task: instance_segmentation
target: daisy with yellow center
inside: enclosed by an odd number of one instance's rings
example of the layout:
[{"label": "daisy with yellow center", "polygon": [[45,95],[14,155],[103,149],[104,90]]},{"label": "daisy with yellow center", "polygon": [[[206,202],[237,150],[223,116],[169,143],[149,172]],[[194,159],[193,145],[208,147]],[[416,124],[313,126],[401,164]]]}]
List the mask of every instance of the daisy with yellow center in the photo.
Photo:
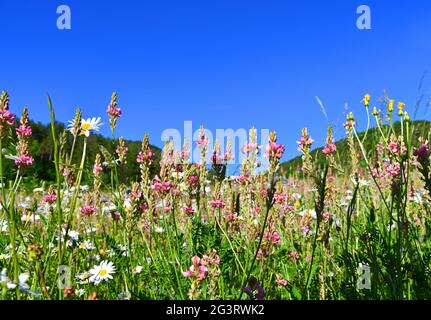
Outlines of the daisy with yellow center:
[{"label": "daisy with yellow center", "polygon": [[95,249],[95,248],[92,243],[88,240],[84,240],[86,241],[80,243],[79,246],[80,249],[88,250],[92,250]]},{"label": "daisy with yellow center", "polygon": [[101,125],[102,125],[100,116],[97,119],[94,116],[93,118],[89,118],[86,120],[83,119],[81,123],[81,131],[80,135],[85,135],[87,138],[90,134],[90,131],[99,131]]},{"label": "daisy with yellow center", "polygon": [[[81,121],[80,130],[79,135],[84,135],[87,137],[89,136],[91,131],[98,131],[100,130],[100,126],[104,124],[102,122],[101,124],[101,119],[99,116],[98,118],[94,117],[93,118],[83,119]],[[75,128],[75,119],[71,121],[69,121],[68,129],[73,135]]]},{"label": "daisy with yellow center", "polygon": [[112,262],[102,261],[100,265],[98,266],[94,266],[89,272],[91,275],[89,281],[97,285],[101,282],[104,281],[108,281],[108,280],[113,278],[111,274],[115,274],[115,267]]}]

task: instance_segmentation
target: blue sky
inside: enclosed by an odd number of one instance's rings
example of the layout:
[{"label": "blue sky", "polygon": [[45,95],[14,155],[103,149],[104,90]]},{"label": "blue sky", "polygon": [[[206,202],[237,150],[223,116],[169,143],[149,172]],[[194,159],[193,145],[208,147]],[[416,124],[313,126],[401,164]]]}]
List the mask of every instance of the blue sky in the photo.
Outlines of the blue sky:
[{"label": "blue sky", "polygon": [[[362,128],[365,121],[365,114],[360,102],[363,94],[369,91],[375,99],[386,89],[391,97],[406,102],[408,110],[413,110],[420,80],[426,70],[431,70],[431,1],[348,1],[254,1],[250,0],[186,1],[51,1],[2,1],[0,5],[1,64],[0,89],[9,90],[12,110],[17,113],[27,105],[32,119],[48,123],[45,93],[51,94],[58,120],[65,122],[73,117],[75,107],[81,106],[86,117],[103,115],[105,124],[102,134],[110,134],[105,112],[112,90],[118,91],[120,108],[125,112],[119,123],[118,133],[129,139],[141,139],[144,132],[148,132],[152,143],[162,147],[161,134],[164,129],[177,128],[182,131],[184,121],[191,120],[195,130],[202,124],[213,131],[217,128],[268,128],[277,130],[279,141],[286,144],[286,159],[297,155],[296,143],[302,127],[308,127],[318,146],[324,144],[327,123],[335,124],[337,138],[344,136],[342,125],[345,115],[344,104],[355,113]],[[371,7],[372,30],[356,29],[356,8],[363,3]],[[57,30],[57,6],[62,4],[71,6],[72,30]],[[321,112],[314,96],[319,96],[327,109],[329,123]],[[425,79],[422,91],[428,98],[431,86],[430,73]],[[419,118],[430,118],[423,108],[418,114]]]}]

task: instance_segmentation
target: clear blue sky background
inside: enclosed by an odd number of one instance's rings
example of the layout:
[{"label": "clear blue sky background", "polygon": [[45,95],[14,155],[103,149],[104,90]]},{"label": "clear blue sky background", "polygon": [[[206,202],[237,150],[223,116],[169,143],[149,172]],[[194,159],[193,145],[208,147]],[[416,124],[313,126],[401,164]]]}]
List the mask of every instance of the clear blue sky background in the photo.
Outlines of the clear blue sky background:
[{"label": "clear blue sky background", "polygon": [[[105,124],[102,134],[110,134],[105,112],[112,91],[117,90],[124,115],[119,123],[118,133],[130,139],[141,139],[145,131],[149,132],[152,143],[161,147],[160,134],[166,128],[183,129],[183,120],[192,120],[196,130],[201,123],[212,130],[219,128],[269,128],[277,130],[280,142],[287,144],[286,159],[298,154],[295,143],[302,127],[307,126],[319,145],[324,144],[327,122],[314,97],[319,96],[324,103],[331,123],[335,124],[337,138],[344,136],[342,125],[345,116],[344,103],[355,112],[363,128],[365,119],[363,107],[359,103],[364,93],[369,92],[377,99],[386,88],[392,98],[405,101],[410,111],[418,94],[418,85],[424,72],[431,69],[431,1],[369,1],[286,1],[221,0],[213,1],[95,1],[0,1],[1,64],[0,88],[10,91],[12,110],[18,114],[23,106],[29,106],[32,119],[48,123],[45,93],[50,92],[58,120],[65,122],[73,117],[75,107],[82,106],[85,117],[103,115]],[[72,29],[61,31],[56,28],[57,5],[68,4],[72,12]],[[356,29],[357,8],[361,3],[371,6],[372,30]],[[422,91],[428,96],[431,83],[429,74],[425,79]],[[429,118],[423,108],[417,115],[421,118]]]}]

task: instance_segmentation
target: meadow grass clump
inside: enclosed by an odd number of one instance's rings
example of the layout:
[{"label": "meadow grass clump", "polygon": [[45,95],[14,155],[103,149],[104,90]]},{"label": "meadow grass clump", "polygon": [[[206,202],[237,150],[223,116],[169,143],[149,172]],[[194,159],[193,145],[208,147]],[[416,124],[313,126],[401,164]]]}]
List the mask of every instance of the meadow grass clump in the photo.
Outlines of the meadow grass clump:
[{"label": "meadow grass clump", "polygon": [[[430,221],[431,177],[429,132],[418,133],[402,102],[397,103],[398,114],[394,115],[395,101],[385,97],[382,111],[374,107],[370,113],[371,96],[365,95],[363,101],[368,121],[366,132],[358,134],[354,115],[350,113],[345,121],[346,145],[341,159],[339,144],[334,142],[332,127],[328,127],[325,145],[319,152],[312,152],[313,139],[307,129],[303,128],[298,144],[302,168],[283,177],[280,162],[286,147],[277,142],[277,134],[271,131],[267,146],[257,145],[256,129],[250,129],[240,173],[237,177],[227,175],[228,162],[234,158],[229,141],[225,153],[216,140],[213,150],[209,150],[209,141],[202,126],[197,143],[201,156],[200,163],[192,163],[190,141],[185,140],[181,151],[177,152],[172,141],[167,141],[158,164],[160,169],[155,175],[151,169],[156,160],[148,135],[144,134],[140,150],[131,156],[127,142],[116,134],[117,124],[123,114],[117,103],[117,94],[113,92],[107,111],[112,137],[110,146],[101,146],[90,158],[87,139],[102,126],[101,118],[85,118],[79,107],[66,130],[59,132],[50,98],[48,102],[51,118],[52,160],[50,164],[55,171],[55,180],[48,183],[34,180],[30,191],[23,187],[23,180],[35,161],[29,148],[32,136],[28,110],[24,108],[18,125],[10,109],[8,93],[3,92],[0,97],[0,173],[1,195],[0,220],[0,287],[2,299],[316,299],[329,300],[352,299],[431,299],[431,256]],[[138,176],[125,176],[125,165],[134,161],[139,169]],[[257,170],[262,147],[269,164],[266,170]],[[14,178],[5,170],[7,161],[13,161]]]}]

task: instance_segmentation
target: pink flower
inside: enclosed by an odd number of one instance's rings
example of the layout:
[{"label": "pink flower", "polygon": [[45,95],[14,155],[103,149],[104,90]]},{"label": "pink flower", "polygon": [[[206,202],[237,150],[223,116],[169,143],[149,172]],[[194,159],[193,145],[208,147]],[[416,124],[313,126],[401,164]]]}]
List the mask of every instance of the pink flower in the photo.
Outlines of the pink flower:
[{"label": "pink flower", "polygon": [[94,164],[93,169],[93,174],[96,175],[100,174],[103,170],[103,167],[97,164]]},{"label": "pink flower", "polygon": [[219,200],[211,200],[209,201],[210,205],[214,208],[223,208],[224,206],[224,201],[221,199],[217,199]]},{"label": "pink flower", "polygon": [[277,204],[281,204],[287,201],[288,197],[288,195],[286,194],[279,193],[275,193],[274,196],[274,202]]},{"label": "pink flower", "polygon": [[16,159],[15,160],[15,165],[16,165],[21,168],[24,167],[28,167],[32,165],[34,161],[33,157],[27,154],[22,154]]},{"label": "pink flower", "polygon": [[311,146],[314,142],[314,140],[310,137],[306,138],[302,136],[300,140],[301,141],[297,141],[297,144],[303,146]]},{"label": "pink flower", "polygon": [[332,144],[328,144],[323,148],[322,152],[326,155],[328,155],[336,152],[336,145],[331,143]]},{"label": "pink flower", "polygon": [[376,151],[379,153],[383,153],[384,149],[383,148],[380,144],[377,144],[376,147]]},{"label": "pink flower", "polygon": [[168,181],[162,183],[158,181],[155,181],[151,187],[153,190],[160,191],[164,193],[170,190],[171,187],[173,187],[173,184]]},{"label": "pink flower", "polygon": [[199,181],[199,177],[196,175],[191,175],[193,176],[189,176],[187,180],[189,184],[193,186],[194,185],[196,185]]},{"label": "pink flower", "polygon": [[140,164],[149,162],[154,160],[155,157],[154,154],[151,149],[148,149],[146,153],[145,153],[142,151],[140,151],[137,155],[137,162]]},{"label": "pink flower", "polygon": [[282,276],[277,274],[276,277],[276,282],[279,287],[285,287],[288,283],[288,281],[283,278],[282,277]]},{"label": "pink flower", "polygon": [[20,125],[19,127],[14,130],[16,130],[16,134],[19,135],[27,137],[30,137],[32,133],[32,130],[30,126],[28,126]]},{"label": "pink flower", "polygon": [[86,205],[81,208],[81,214],[87,216],[89,216],[95,213],[96,209],[94,206]]},{"label": "pink flower", "polygon": [[430,152],[429,148],[427,144],[420,144],[422,145],[418,148],[414,150],[413,155],[417,157],[419,161],[423,161],[427,159],[429,157],[430,153]]},{"label": "pink flower", "polygon": [[347,128],[352,128],[354,126],[355,122],[353,121],[345,121],[347,122],[343,123],[344,128],[349,129]]},{"label": "pink flower", "polygon": [[183,272],[183,276],[188,277],[193,277],[194,273],[195,273],[194,268],[192,265],[188,270]]},{"label": "pink flower", "polygon": [[275,142],[270,142],[266,149],[265,155],[270,159],[279,159],[282,157],[285,150],[285,147],[281,144],[279,144]]},{"label": "pink flower", "polygon": [[181,158],[183,158],[184,159],[189,157],[190,155],[190,150],[188,149],[183,149],[180,154]]},{"label": "pink flower", "polygon": [[232,152],[226,151],[222,158],[223,158],[224,161],[229,161],[234,160],[234,154]]},{"label": "pink flower", "polygon": [[232,213],[228,213],[225,217],[225,222],[230,222],[234,221],[237,217],[237,214]]},{"label": "pink flower", "polygon": [[244,174],[246,175],[241,175],[236,177],[235,179],[238,183],[242,184],[248,181],[249,181],[249,174]]},{"label": "pink flower", "polygon": [[298,253],[295,251],[290,252],[288,255],[290,258],[293,258],[297,261],[299,261],[300,257]]},{"label": "pink flower", "polygon": [[13,113],[8,110],[2,110],[2,112],[0,114],[0,122],[5,123],[9,125],[13,125],[15,117]]},{"label": "pink flower", "polygon": [[281,240],[280,236],[278,232],[274,231],[273,232],[267,231],[265,237],[266,240],[271,242],[272,245],[280,244]]},{"label": "pink flower", "polygon": [[184,209],[184,213],[188,215],[189,215],[189,216],[194,214],[194,211],[192,207],[186,206]]},{"label": "pink flower", "polygon": [[108,111],[108,115],[114,118],[119,118],[121,116],[122,112],[120,108],[116,108],[111,106],[108,106],[107,113]]},{"label": "pink flower", "polygon": [[246,144],[242,147],[241,151],[246,154],[258,149],[260,147],[255,143],[250,143]]},{"label": "pink flower", "polygon": [[[193,258],[192,256],[192,266],[186,271],[182,274],[186,277],[196,278],[198,281],[202,281],[208,274],[208,268],[207,268],[203,265],[201,260],[198,256],[194,256]],[[201,264],[201,265],[198,264],[202,263]]]},{"label": "pink flower", "polygon": [[114,211],[113,218],[115,221],[119,221],[121,218],[121,214],[119,212],[115,212]]},{"label": "pink flower", "polygon": [[331,218],[331,214],[328,212],[326,211],[322,213],[322,216],[325,221],[327,221]]},{"label": "pink flower", "polygon": [[145,203],[140,203],[138,207],[140,211],[145,212],[147,212],[149,208],[147,204]]},{"label": "pink flower", "polygon": [[140,191],[131,191],[129,195],[130,202],[131,201],[139,201],[142,195]]},{"label": "pink flower", "polygon": [[200,282],[201,281],[208,275],[208,268],[204,266],[203,267],[202,265],[198,267],[198,274],[197,278]]},{"label": "pink flower", "polygon": [[207,146],[208,146],[209,142],[209,140],[207,136],[203,136],[203,138],[202,139],[197,141],[197,144],[198,148],[202,149],[203,148]]},{"label": "pink flower", "polygon": [[398,153],[398,142],[393,140],[388,144],[388,148],[391,152],[395,153]]},{"label": "pink flower", "polygon": [[305,225],[301,227],[301,231],[304,235],[305,236],[309,233],[310,229],[311,228],[307,225]]},{"label": "pink flower", "polygon": [[400,173],[400,165],[398,164],[390,164],[386,166],[386,171],[389,176],[394,177],[399,175]]},{"label": "pink flower", "polygon": [[44,194],[43,201],[50,204],[51,204],[55,202],[57,197],[56,198],[56,194],[54,190],[52,190],[52,191],[48,193],[45,196]]}]

